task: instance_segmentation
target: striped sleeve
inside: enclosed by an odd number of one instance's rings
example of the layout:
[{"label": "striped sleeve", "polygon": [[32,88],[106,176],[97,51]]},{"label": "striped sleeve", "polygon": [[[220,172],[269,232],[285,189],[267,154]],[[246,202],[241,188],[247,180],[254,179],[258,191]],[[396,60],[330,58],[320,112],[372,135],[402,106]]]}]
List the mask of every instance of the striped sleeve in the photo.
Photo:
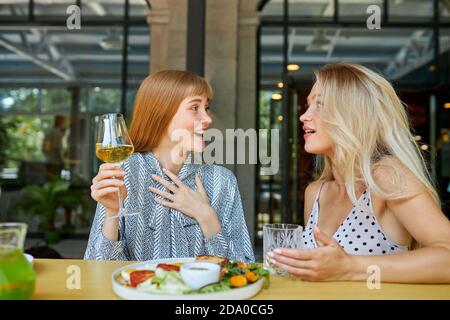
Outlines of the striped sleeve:
[{"label": "striped sleeve", "polygon": [[221,231],[217,234],[208,238],[205,238],[205,246],[208,254],[222,256],[234,261],[251,262],[255,261],[253,250],[251,243],[243,210],[241,198],[236,178],[233,173],[229,171],[227,187],[224,194],[229,195],[227,201],[230,205],[221,209],[227,212],[221,212],[221,216],[227,217],[221,221],[222,225]]},{"label": "striped sleeve", "polygon": [[97,204],[97,207],[88,242],[84,258],[86,260],[129,260],[127,253],[126,242],[123,236],[124,234],[122,221],[119,221],[119,240],[115,241],[107,239],[103,234],[102,228],[105,217],[105,208],[101,204]]}]

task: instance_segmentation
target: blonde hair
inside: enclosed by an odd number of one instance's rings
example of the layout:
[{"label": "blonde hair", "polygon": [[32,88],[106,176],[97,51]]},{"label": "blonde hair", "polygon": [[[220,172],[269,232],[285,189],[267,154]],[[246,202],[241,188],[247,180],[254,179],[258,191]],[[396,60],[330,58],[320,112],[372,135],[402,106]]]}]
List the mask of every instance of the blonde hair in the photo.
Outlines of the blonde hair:
[{"label": "blonde hair", "polygon": [[[360,65],[345,63],[334,63],[326,65],[320,69],[315,71],[316,81],[322,95],[323,105],[321,112],[321,118],[330,137],[335,142],[333,157],[333,163],[328,156],[318,156],[316,163],[320,181],[333,180],[332,164],[339,169],[339,174],[344,178],[347,193],[353,203],[357,204],[355,189],[356,182],[363,181],[367,187],[386,199],[398,199],[407,196],[402,188],[402,177],[398,162],[409,170],[423,185],[436,204],[440,206],[439,198],[433,184],[433,180],[427,170],[424,159],[411,131],[408,116],[404,106],[396,94],[391,84],[380,75]],[[382,166],[389,166],[393,173],[391,177],[394,185],[398,185],[400,190],[391,192],[384,190],[377,184],[374,178],[374,171]],[[388,157],[391,157],[397,161],[382,161]]]},{"label": "blonde hair", "polygon": [[142,152],[151,151],[159,144],[171,121],[183,100],[188,97],[197,95],[204,96],[208,99],[213,98],[213,91],[208,81],[204,78],[187,71],[175,70],[163,70],[154,73],[145,78],[138,89],[135,100],[133,116],[130,128],[130,136],[135,148],[135,152]]}]

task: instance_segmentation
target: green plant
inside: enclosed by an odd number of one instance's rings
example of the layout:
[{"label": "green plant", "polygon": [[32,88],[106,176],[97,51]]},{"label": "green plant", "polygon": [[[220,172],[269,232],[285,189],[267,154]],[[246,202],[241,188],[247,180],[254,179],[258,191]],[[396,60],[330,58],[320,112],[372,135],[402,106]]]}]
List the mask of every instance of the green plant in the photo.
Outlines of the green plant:
[{"label": "green plant", "polygon": [[55,231],[55,218],[57,209],[61,207],[71,208],[75,208],[80,205],[79,192],[74,192],[70,190],[70,182],[57,177],[41,186],[39,185],[32,185],[24,187],[21,192],[25,195],[17,205],[21,209],[31,214],[43,215],[43,224],[46,231]]},{"label": "green plant", "polygon": [[2,169],[6,164],[6,162],[8,158],[8,148],[10,147],[11,143],[9,132],[9,131],[13,130],[17,129],[16,128],[15,124],[2,118],[0,118],[0,145],[2,146],[0,149],[0,169]]}]

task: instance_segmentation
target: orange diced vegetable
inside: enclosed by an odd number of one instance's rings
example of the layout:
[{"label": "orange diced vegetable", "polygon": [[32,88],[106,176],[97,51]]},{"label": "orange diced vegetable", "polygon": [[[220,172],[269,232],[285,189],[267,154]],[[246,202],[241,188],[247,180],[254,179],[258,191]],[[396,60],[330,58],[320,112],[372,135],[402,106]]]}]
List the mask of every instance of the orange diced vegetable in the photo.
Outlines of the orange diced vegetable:
[{"label": "orange diced vegetable", "polygon": [[247,283],[247,279],[245,276],[241,275],[233,275],[229,280],[230,285],[233,287],[241,287],[246,285]]},{"label": "orange diced vegetable", "polygon": [[245,273],[245,276],[247,280],[251,283],[255,282],[256,281],[259,279],[259,275],[255,274],[255,273],[250,271],[250,272]]},{"label": "orange diced vegetable", "polygon": [[249,266],[246,264],[242,262],[237,262],[237,266],[242,269],[249,269]]}]

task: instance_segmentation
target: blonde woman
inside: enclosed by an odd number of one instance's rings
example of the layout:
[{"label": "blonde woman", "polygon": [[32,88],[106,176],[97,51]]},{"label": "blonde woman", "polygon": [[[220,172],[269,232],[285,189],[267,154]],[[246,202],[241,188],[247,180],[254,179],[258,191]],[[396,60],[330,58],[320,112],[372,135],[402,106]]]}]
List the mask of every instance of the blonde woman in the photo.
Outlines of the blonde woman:
[{"label": "blonde woman", "polygon": [[[133,155],[125,162],[123,171],[110,164],[102,164],[92,182],[91,195],[98,204],[84,259],[101,260],[149,260],[165,258],[193,257],[199,255],[216,255],[239,261],[254,261],[254,255],[243,212],[240,194],[236,178],[231,171],[221,166],[186,162],[193,152],[203,152],[205,148],[204,135],[212,121],[208,105],[213,93],[206,79],[186,71],[172,70],[163,70],[150,75],[142,82],[136,95],[133,117],[130,128],[130,135],[135,148]],[[142,213],[118,220],[117,215],[119,206],[117,193],[119,189],[122,193],[127,211]],[[179,137],[178,133],[186,134]]]},{"label": "blonde woman", "polygon": [[310,184],[305,191],[304,220],[306,224],[303,239],[305,250],[277,249],[270,253],[273,262],[290,273],[309,281],[366,280],[368,267],[374,265],[380,268],[382,282],[429,283],[450,282],[450,223],[441,210],[438,196],[427,172],[423,158],[411,132],[406,111],[389,82],[376,73],[360,65],[340,63],[326,65],[315,73],[316,81],[308,98],[308,109],[299,119],[303,124],[306,152],[318,155],[318,180]]}]

